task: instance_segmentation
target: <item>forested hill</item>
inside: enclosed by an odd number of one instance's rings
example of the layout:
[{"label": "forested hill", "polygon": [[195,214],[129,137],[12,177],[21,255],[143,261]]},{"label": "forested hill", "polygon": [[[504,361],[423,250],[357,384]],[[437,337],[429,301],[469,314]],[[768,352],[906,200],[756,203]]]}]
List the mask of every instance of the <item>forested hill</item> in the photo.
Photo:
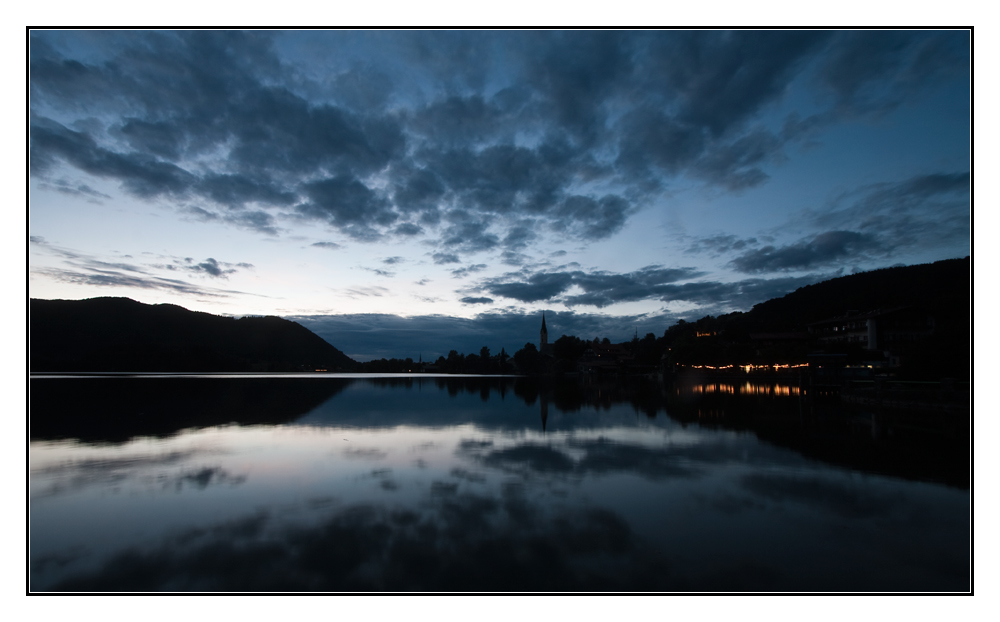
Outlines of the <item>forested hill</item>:
[{"label": "forested hill", "polygon": [[742,318],[749,328],[760,330],[789,330],[846,313],[852,310],[862,312],[902,306],[919,306],[927,309],[945,324],[967,324],[970,309],[971,279],[971,258],[967,257],[925,264],[881,269],[846,276],[803,287],[783,297],[772,299],[757,305]]},{"label": "forested hill", "polygon": [[127,298],[104,297],[84,300],[53,300],[31,299],[29,305],[30,371],[146,371],[150,372],[183,371],[213,372],[232,371],[290,371],[324,369],[331,371],[353,371],[359,364],[300,324],[274,316],[233,318],[192,311],[170,304],[147,305]]}]

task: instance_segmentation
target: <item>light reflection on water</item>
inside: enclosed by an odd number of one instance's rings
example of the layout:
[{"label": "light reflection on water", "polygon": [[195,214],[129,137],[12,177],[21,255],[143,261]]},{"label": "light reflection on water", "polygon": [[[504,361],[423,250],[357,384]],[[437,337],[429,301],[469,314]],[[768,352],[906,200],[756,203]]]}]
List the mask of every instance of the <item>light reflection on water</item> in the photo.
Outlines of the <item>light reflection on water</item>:
[{"label": "light reflection on water", "polygon": [[[248,420],[218,424],[219,401],[204,386],[171,385],[172,405],[211,423],[165,434],[157,421],[129,440],[61,438],[58,426],[43,427],[49,437],[32,439],[30,457],[31,590],[552,591],[895,591],[948,591],[969,589],[969,492],[960,488],[878,475],[808,458],[800,452],[761,441],[753,431],[691,425],[671,411],[685,408],[665,385],[540,386],[491,379],[341,381],[318,392],[311,384],[272,385],[271,415],[272,421],[247,406]],[[88,385],[32,385],[32,392],[75,397],[78,413],[134,409],[145,400],[163,400],[163,388],[140,389],[89,410],[78,400],[102,395]],[[775,411],[798,413],[791,395],[763,388],[756,392],[731,392],[731,399],[769,398]],[[231,403],[258,403],[260,386],[211,385]],[[32,422],[49,414],[33,409]]]},{"label": "light reflection on water", "polygon": [[804,394],[799,386],[792,386],[774,383],[770,384],[752,383],[748,381],[740,384],[716,383],[691,384],[675,387],[676,396],[688,393],[696,395],[716,393],[733,395],[774,396],[798,396]]}]

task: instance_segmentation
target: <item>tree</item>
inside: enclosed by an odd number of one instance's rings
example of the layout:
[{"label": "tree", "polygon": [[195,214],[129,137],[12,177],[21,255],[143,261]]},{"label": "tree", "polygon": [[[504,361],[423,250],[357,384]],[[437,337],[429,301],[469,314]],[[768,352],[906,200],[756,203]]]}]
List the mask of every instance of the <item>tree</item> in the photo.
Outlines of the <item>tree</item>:
[{"label": "tree", "polygon": [[514,361],[523,373],[528,374],[538,373],[540,369],[540,356],[536,347],[533,343],[527,342],[523,348],[514,354]]},{"label": "tree", "polygon": [[465,362],[465,356],[459,353],[455,350],[450,350],[446,363],[446,371],[449,373],[462,373]]},{"label": "tree", "polygon": [[569,359],[576,360],[581,356],[588,345],[587,343],[574,336],[563,335],[553,343],[553,354],[558,359]]}]

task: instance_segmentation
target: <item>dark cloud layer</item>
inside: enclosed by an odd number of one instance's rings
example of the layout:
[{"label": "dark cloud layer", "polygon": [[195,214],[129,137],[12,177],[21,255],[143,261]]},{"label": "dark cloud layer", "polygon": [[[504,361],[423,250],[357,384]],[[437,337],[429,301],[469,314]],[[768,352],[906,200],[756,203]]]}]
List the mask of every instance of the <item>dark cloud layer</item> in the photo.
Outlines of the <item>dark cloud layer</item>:
[{"label": "dark cloud layer", "polygon": [[[654,265],[629,273],[619,274],[601,271],[588,272],[582,271],[531,272],[523,271],[483,280],[478,287],[491,294],[523,302],[558,301],[570,306],[592,306],[600,308],[619,303],[643,300],[682,301],[699,303],[742,302],[742,295],[764,284],[764,281],[744,281],[735,283],[703,282],[677,283],[706,275],[694,268],[665,268]],[[791,281],[776,282],[776,287],[759,287],[761,291],[782,291]],[[566,295],[572,288],[578,288],[583,293]],[[806,277],[807,282],[815,282],[815,276]]]},{"label": "dark cloud layer", "polygon": [[[846,227],[825,231],[782,246],[770,245],[745,251],[729,262],[733,268],[742,273],[760,273],[809,270],[829,266],[883,258],[900,249],[930,249],[967,241],[971,234],[970,189],[970,174],[963,172],[920,175],[895,183],[885,183],[866,186],[842,195],[818,212],[806,212],[805,220],[815,227]],[[738,240],[733,236],[719,236],[698,241],[690,250],[713,250],[719,253],[742,250],[757,240]]]},{"label": "dark cloud layer", "polygon": [[[66,168],[115,183],[134,197],[172,201],[194,216],[277,236],[281,217],[320,222],[359,242],[426,235],[440,257],[497,250],[514,266],[521,250],[545,232],[585,241],[614,237],[632,215],[673,182],[684,177],[723,191],[739,191],[765,183],[790,146],[836,120],[883,114],[968,66],[968,33],[958,31],[826,32],[822,31],[648,32],[404,32],[371,34],[394,64],[349,61],[363,33],[329,32],[323,42],[335,63],[321,70],[306,67],[304,60],[279,53],[282,33],[229,31],[111,32],[86,56],[75,52],[72,33],[33,31],[30,37],[30,172],[54,189],[99,200],[106,197],[83,182],[62,182]],[[868,229],[837,225],[815,239],[740,258],[738,268],[751,273],[817,265],[841,252],[873,252],[877,246]],[[796,82],[809,87],[819,103],[800,115],[764,121]],[[512,283],[505,290],[521,301],[561,288],[566,279],[547,276],[520,289]],[[596,304],[606,300],[588,291],[578,304]],[[862,237],[833,239],[832,234],[852,231]]]},{"label": "dark cloud layer", "polygon": [[847,231],[831,231],[814,236],[807,240],[795,244],[779,247],[769,246],[747,252],[733,260],[731,264],[738,272],[753,273],[811,269],[818,266],[823,266],[848,257],[860,257],[867,253],[884,254],[886,250],[878,239],[873,235]]},{"label": "dark cloud layer", "polygon": [[918,175],[898,182],[868,185],[844,194],[826,206],[822,211],[806,213],[808,220],[817,227],[854,230],[871,238],[876,238],[885,250],[920,247],[925,248],[967,242],[971,234],[971,177],[969,172],[940,172],[931,174]]}]

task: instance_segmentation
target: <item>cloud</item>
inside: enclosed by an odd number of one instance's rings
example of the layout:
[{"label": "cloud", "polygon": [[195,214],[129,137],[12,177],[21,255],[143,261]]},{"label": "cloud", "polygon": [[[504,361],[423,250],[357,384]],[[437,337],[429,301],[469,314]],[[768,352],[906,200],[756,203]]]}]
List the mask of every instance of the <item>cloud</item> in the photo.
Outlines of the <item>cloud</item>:
[{"label": "cloud", "polygon": [[[790,146],[834,122],[878,116],[951,81],[968,80],[969,33],[958,31],[725,31],[393,32],[380,35],[379,54],[370,53],[369,33],[341,32],[333,36],[255,31],[136,31],[104,33],[83,43],[80,33],[31,32],[29,169],[44,190],[109,201],[87,178],[67,183],[62,176],[67,168],[118,184],[128,195],[185,209],[197,219],[278,235],[282,219],[321,223],[360,243],[426,235],[441,255],[502,250],[509,266],[524,262],[520,254],[549,232],[586,242],[606,239],[621,231],[631,216],[678,182],[694,180],[714,191],[739,193],[767,182]],[[318,64],[287,50],[306,39]],[[867,228],[840,224],[822,230],[868,232]]]},{"label": "cloud", "polygon": [[441,264],[460,263],[461,261],[457,255],[450,253],[434,253],[432,257],[435,264]]},{"label": "cloud", "polygon": [[203,222],[221,222],[233,225],[237,227],[254,231],[272,236],[277,236],[279,232],[275,219],[271,214],[261,211],[242,211],[218,213],[209,211],[197,206],[188,206],[181,211]]},{"label": "cloud", "polygon": [[708,315],[717,315],[734,311],[748,310],[758,303],[774,298],[783,296],[802,287],[840,276],[839,272],[832,273],[812,273],[798,277],[752,278],[733,282],[703,281],[680,284],[669,284],[662,287],[660,300],[664,302],[680,302],[698,305],[693,309],[684,313],[668,314],[679,319],[692,320]]},{"label": "cloud", "polygon": [[144,153],[119,153],[100,147],[92,137],[84,133],[71,130],[50,119],[34,116],[30,126],[32,162],[31,172],[36,175],[44,173],[60,160],[96,177],[118,179],[126,191],[141,198],[154,198],[160,196],[184,197],[196,178],[185,170],[174,164]]},{"label": "cloud", "polygon": [[387,265],[397,265],[405,262],[405,258],[398,256],[392,256],[394,257],[389,257],[382,260],[383,263]]},{"label": "cloud", "polygon": [[345,296],[352,298],[377,297],[381,297],[391,293],[389,289],[379,286],[371,286],[369,287],[363,287],[347,288],[343,290]]},{"label": "cloud", "polygon": [[448,218],[455,222],[444,229],[442,238],[440,243],[445,246],[466,253],[473,253],[490,250],[498,246],[501,241],[497,235],[488,231],[490,225],[484,221],[474,219],[467,211],[457,210],[448,214]]},{"label": "cloud", "polygon": [[523,302],[535,302],[552,299],[570,288],[573,283],[573,275],[569,273],[537,273],[529,276],[523,281],[504,282],[503,277],[488,280],[484,282],[484,288],[495,295],[513,299]]},{"label": "cloud", "polygon": [[372,268],[362,267],[361,269],[372,272],[379,276],[386,277],[390,277],[388,278],[394,277],[396,273],[391,271],[376,268]]},{"label": "cloud", "polygon": [[705,274],[693,268],[662,268],[658,266],[649,266],[638,271],[624,274],[616,274],[600,272],[574,274],[574,284],[584,290],[584,294],[567,297],[566,304],[571,306],[580,305],[590,305],[601,307],[620,302],[632,301],[655,297],[661,294],[665,286],[676,281],[698,277]]},{"label": "cloud", "polygon": [[111,199],[109,195],[95,190],[88,185],[83,183],[74,183],[64,180],[50,180],[52,181],[39,183],[39,187],[43,189],[50,189],[67,195],[84,197],[93,202],[100,203],[104,200]]},{"label": "cloud", "polygon": [[326,241],[322,241],[311,244],[311,246],[331,250],[337,250],[343,248],[343,246],[339,244],[332,242]]},{"label": "cloud", "polygon": [[491,304],[495,301],[491,298],[485,297],[465,297],[460,299],[461,303],[470,305],[481,304]]},{"label": "cloud", "polygon": [[293,204],[297,198],[295,194],[269,183],[263,183],[254,180],[244,175],[222,174],[211,174],[201,178],[194,189],[198,194],[212,200],[216,203],[231,208],[239,208],[251,203],[280,206],[287,206]]},{"label": "cloud", "polygon": [[192,258],[175,259],[169,264],[155,264],[141,266],[129,263],[105,261],[77,251],[47,244],[41,238],[33,237],[32,242],[44,248],[45,252],[56,257],[68,267],[33,268],[30,273],[60,282],[105,287],[124,287],[151,290],[162,290],[180,294],[216,297],[226,297],[247,292],[206,287],[181,280],[158,276],[151,271],[157,270],[182,271],[209,276],[213,278],[223,278],[242,269],[252,270],[255,266],[244,262],[236,263],[220,262],[211,257],[196,264]]},{"label": "cloud", "polygon": [[153,267],[175,271],[185,271],[198,274],[202,274],[217,278],[228,278],[228,275],[238,272],[239,269],[254,269],[254,265],[244,262],[236,263],[220,262],[213,258],[209,258],[196,264],[192,258],[185,258],[182,260],[176,259],[170,264],[154,264]]},{"label": "cloud", "polygon": [[836,34],[832,43],[819,68],[816,80],[834,94],[838,113],[851,115],[880,114],[899,106],[942,78],[967,76],[971,33],[961,31],[892,31],[886,32],[844,31]]},{"label": "cloud", "polygon": [[521,266],[526,264],[530,261],[530,257],[524,254],[515,252],[508,250],[506,250],[501,253],[501,263],[513,266]]},{"label": "cloud", "polygon": [[402,223],[393,229],[393,233],[397,235],[409,237],[415,236],[423,233],[424,229],[418,225],[411,223]]},{"label": "cloud", "polygon": [[607,195],[598,200],[589,197],[575,195],[567,198],[554,212],[557,219],[552,225],[555,230],[572,232],[581,238],[589,240],[599,240],[609,237],[621,229],[631,208],[629,202],[617,195]]},{"label": "cloud", "polygon": [[684,123],[707,129],[714,136],[721,136],[746,120],[768,103],[781,96],[791,80],[828,37],[829,33],[822,31],[786,31],[779,33],[760,31],[718,31],[707,33],[689,31],[674,37],[659,38],[650,44],[651,64],[665,73],[656,76],[663,90],[676,90],[679,107],[676,117]]},{"label": "cloud", "polygon": [[741,251],[758,244],[758,239],[754,237],[743,239],[738,238],[734,235],[719,234],[698,239],[685,250],[685,253],[693,254],[706,253],[716,256],[729,252],[736,251]]},{"label": "cloud", "polygon": [[867,235],[880,237],[891,248],[918,246],[924,248],[969,241],[971,231],[970,203],[971,175],[965,171],[917,175],[897,182],[886,182],[868,185],[843,194],[826,205],[823,210],[804,212],[804,220],[811,225],[826,228],[839,227],[855,229]]},{"label": "cloud", "polygon": [[335,80],[332,91],[340,103],[351,109],[362,113],[381,108],[392,94],[393,83],[386,75],[371,67],[358,65],[338,75]]},{"label": "cloud", "polygon": [[560,125],[570,131],[575,139],[586,145],[596,140],[606,122],[605,101],[615,94],[616,87],[625,85],[635,70],[630,40],[624,33],[613,31],[589,31],[580,33],[558,32],[547,33],[545,37],[531,38],[523,49],[525,57],[527,83],[538,95],[542,102],[542,109]]},{"label": "cloud", "polygon": [[839,195],[819,210],[805,210],[789,224],[826,229],[784,246],[769,245],[761,247],[758,237],[741,239],[733,235],[720,234],[696,240],[685,252],[717,255],[743,251],[727,265],[742,273],[761,273],[806,270],[831,266],[863,263],[888,256],[903,249],[925,249],[965,243],[972,232],[969,211],[970,174],[966,172],[919,174],[901,181],[870,184]]},{"label": "cloud", "polygon": [[471,274],[479,272],[487,268],[487,264],[473,264],[463,268],[457,269],[452,271],[453,278],[463,278]]},{"label": "cloud", "polygon": [[513,226],[508,229],[501,243],[510,253],[511,250],[524,249],[533,241],[538,237],[533,228],[534,223],[531,221],[525,221],[524,223]]},{"label": "cloud", "polygon": [[526,277],[520,273],[512,273],[499,277],[484,280],[479,286],[492,294],[525,302],[536,302],[555,298],[575,286],[583,290],[583,294],[568,296],[562,301],[571,306],[584,305],[603,307],[618,303],[660,297],[665,284],[696,277],[704,274],[692,268],[678,268],[668,269],[657,266],[649,266],[631,273],[617,274],[605,272],[537,272]]},{"label": "cloud", "polygon": [[365,239],[376,234],[373,225],[389,226],[398,218],[385,199],[356,179],[346,176],[331,177],[306,184],[305,190],[310,202],[296,206],[297,211],[304,216],[321,220],[340,226],[341,230],[354,238]]},{"label": "cloud", "polygon": [[99,270],[95,269],[85,272],[56,268],[35,268],[31,273],[49,278],[58,282],[105,287],[121,287],[169,291],[178,294],[217,297],[226,297],[236,294],[246,294],[246,292],[208,288],[193,284],[184,281],[159,277],[127,275],[113,270]]},{"label": "cloud", "polygon": [[733,259],[730,263],[737,271],[745,273],[756,273],[811,269],[832,264],[848,257],[853,261],[861,257],[866,258],[871,255],[885,255],[889,250],[880,239],[873,235],[849,231],[830,231],[810,237],[797,243],[780,247],[768,246],[747,252]]},{"label": "cloud", "polygon": [[[487,101],[480,93],[466,97],[451,95],[432,102],[414,112],[412,120],[407,124],[409,130],[444,145],[459,146],[469,143],[476,144],[484,144],[502,134],[514,120],[513,116],[495,101]],[[440,193],[444,186],[438,185],[431,186]]]}]

